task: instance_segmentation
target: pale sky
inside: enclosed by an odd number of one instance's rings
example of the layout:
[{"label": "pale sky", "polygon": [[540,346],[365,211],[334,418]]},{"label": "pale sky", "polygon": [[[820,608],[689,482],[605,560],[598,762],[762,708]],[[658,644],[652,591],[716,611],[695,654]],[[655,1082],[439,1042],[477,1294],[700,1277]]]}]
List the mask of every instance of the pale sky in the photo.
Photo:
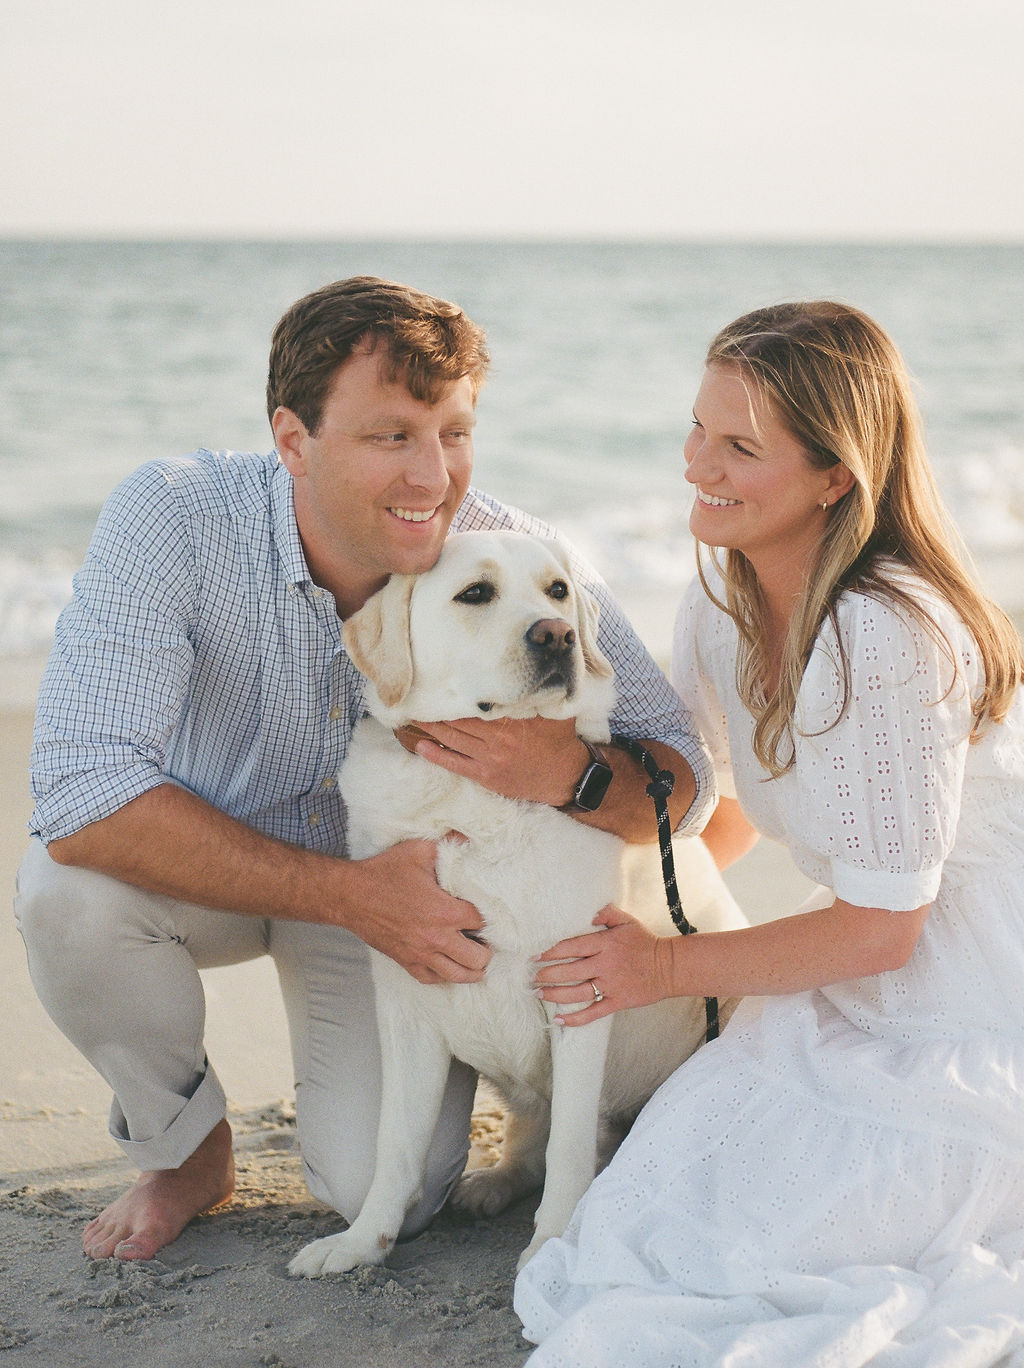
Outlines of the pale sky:
[{"label": "pale sky", "polygon": [[2,0],[0,182],[0,235],[431,237],[439,236],[1024,239],[1024,4],[1019,0],[469,0],[37,0]]}]

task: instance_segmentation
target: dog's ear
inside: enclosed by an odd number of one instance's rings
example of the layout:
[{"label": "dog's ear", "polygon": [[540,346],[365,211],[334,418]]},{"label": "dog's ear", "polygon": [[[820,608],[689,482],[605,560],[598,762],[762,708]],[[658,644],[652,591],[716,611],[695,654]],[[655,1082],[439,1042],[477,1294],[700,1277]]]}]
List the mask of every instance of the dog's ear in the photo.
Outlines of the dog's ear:
[{"label": "dog's ear", "polygon": [[615,672],[598,645],[597,634],[600,611],[598,603],[592,594],[575,580],[568,551],[558,540],[549,540],[548,545],[565,572],[574,585],[578,607],[580,644],[587,672],[598,678],[611,678]]},{"label": "dog's ear", "polygon": [[373,684],[383,704],[390,708],[400,703],[413,685],[413,668],[410,637],[410,604],[416,576],[394,574],[383,588],[370,598],[363,607],[345,622],[342,635],[345,646],[354,664]]},{"label": "dog's ear", "polygon": [[598,646],[597,633],[600,611],[597,601],[587,589],[577,585],[577,598],[579,606],[580,638],[585,665],[589,673],[599,678],[610,678],[614,673],[612,666]]}]

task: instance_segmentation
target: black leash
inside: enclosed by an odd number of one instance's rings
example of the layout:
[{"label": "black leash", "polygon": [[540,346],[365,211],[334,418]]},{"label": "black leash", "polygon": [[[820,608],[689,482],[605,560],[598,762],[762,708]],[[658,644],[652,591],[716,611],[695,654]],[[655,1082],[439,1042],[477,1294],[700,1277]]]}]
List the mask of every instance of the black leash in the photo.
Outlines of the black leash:
[{"label": "black leash", "polygon": [[[638,741],[616,735],[612,742],[625,750],[644,768],[651,781],[646,790],[654,803],[657,820],[659,844],[666,897],[671,917],[679,932],[684,935],[694,934],[697,930],[686,918],[681,905],[675,869],[671,837],[672,833],[667,801],[674,789],[675,777],[671,771],[659,769],[652,755]],[[714,1040],[719,1035],[719,1011],[717,997],[705,997],[706,1041]]]}]

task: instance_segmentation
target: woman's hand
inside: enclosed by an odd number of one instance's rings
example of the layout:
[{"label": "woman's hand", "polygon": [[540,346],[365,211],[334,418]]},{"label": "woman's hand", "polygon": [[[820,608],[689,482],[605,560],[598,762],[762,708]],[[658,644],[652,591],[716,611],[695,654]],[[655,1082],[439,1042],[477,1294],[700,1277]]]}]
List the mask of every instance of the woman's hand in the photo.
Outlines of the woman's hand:
[{"label": "woman's hand", "polygon": [[[602,930],[562,941],[533,961],[538,966],[534,981],[536,996],[553,1004],[585,1004],[582,1009],[554,1017],[557,1024],[581,1026],[620,1009],[650,1004],[672,994],[670,941],[657,936],[619,908],[609,904],[593,921]],[[595,991],[604,995],[598,1001]]]},{"label": "woman's hand", "polygon": [[930,911],[930,904],[902,911],[856,905],[837,898],[827,906],[735,930],[659,938],[615,906],[606,907],[594,921],[603,931],[563,941],[535,960],[537,995],[550,1003],[581,1005],[583,1009],[556,1017],[560,1025],[581,1025],[620,1009],[650,1004],[671,996],[734,998],[798,993],[830,984],[875,975],[904,967],[914,951]]}]

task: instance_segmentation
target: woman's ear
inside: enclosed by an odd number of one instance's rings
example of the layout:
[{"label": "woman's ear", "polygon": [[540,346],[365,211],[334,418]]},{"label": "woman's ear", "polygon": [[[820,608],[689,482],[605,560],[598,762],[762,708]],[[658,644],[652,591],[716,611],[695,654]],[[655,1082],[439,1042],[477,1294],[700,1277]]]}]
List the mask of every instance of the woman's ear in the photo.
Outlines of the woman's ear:
[{"label": "woman's ear", "polygon": [[828,479],[825,494],[830,505],[837,503],[851,490],[856,482],[854,476],[847,466],[840,461],[827,470]]},{"label": "woman's ear", "polygon": [[294,477],[304,474],[303,440],[308,436],[307,429],[296,413],[286,407],[280,406],[275,410],[271,421],[276,447],[282,462]]}]

